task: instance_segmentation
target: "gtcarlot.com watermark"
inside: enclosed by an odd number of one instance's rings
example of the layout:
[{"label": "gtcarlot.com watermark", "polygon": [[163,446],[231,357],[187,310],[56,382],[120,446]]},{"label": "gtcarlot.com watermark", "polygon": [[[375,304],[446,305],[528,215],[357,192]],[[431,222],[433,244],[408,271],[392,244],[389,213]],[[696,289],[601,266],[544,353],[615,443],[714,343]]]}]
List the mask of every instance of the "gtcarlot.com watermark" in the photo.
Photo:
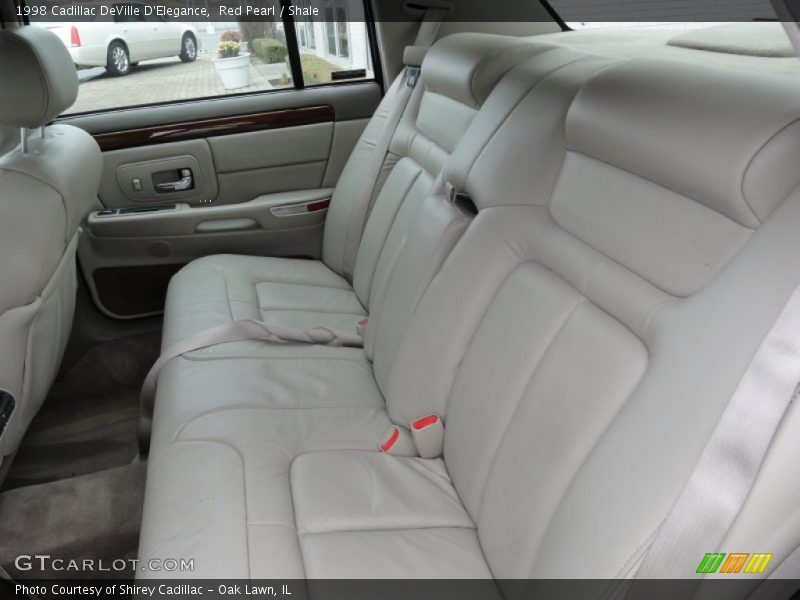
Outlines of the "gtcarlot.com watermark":
[{"label": "gtcarlot.com watermark", "polygon": [[15,568],[22,573],[41,571],[60,573],[118,573],[125,574],[138,571],[161,572],[194,572],[194,559],[168,558],[163,559],[155,558],[144,561],[136,559],[116,559],[112,560],[94,559],[65,559],[42,554],[30,555],[25,554],[16,556],[14,563]]}]

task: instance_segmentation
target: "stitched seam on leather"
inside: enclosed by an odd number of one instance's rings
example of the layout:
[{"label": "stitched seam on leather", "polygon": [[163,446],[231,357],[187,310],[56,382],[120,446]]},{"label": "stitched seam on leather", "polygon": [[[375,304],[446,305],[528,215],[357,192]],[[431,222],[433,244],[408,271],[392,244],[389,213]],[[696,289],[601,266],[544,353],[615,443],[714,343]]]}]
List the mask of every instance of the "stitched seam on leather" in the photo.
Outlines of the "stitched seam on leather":
[{"label": "stitched seam on leather", "polygon": [[338,286],[319,284],[313,282],[305,283],[301,283],[290,281],[286,281],[274,279],[275,280],[251,281],[255,288],[263,285],[276,284],[290,286],[305,287],[331,289],[342,291],[351,291],[351,286]]},{"label": "stitched seam on leather", "polygon": [[411,314],[413,316],[419,303],[427,288],[441,269],[446,259],[450,254],[456,244],[471,221],[471,219],[460,216],[448,224],[441,236],[440,236],[432,254],[428,267],[425,271],[423,281],[428,284],[421,286],[416,295]]},{"label": "stitched seam on leather", "polygon": [[[596,161],[616,170],[637,178],[650,184],[673,193],[709,210],[739,226],[741,228],[754,232],[758,229],[743,224],[739,222],[709,205],[680,191],[674,189],[660,182],[655,181],[649,178],[581,150],[577,150],[567,146],[567,154],[572,153],[585,157],[591,160]],[[563,164],[558,177],[559,179],[563,174]]]},{"label": "stitched seam on leather", "polygon": [[288,407],[284,406],[244,405],[236,405],[209,409],[191,416],[186,422],[181,425],[173,436],[171,443],[182,441],[204,441],[202,440],[183,440],[179,439],[185,430],[196,421],[208,416],[232,412],[262,410],[289,411],[347,411],[362,410],[366,411],[385,410],[381,407],[355,406],[313,406],[309,405]]},{"label": "stitched seam on leather", "polygon": [[[412,129],[414,138],[421,137],[432,145],[439,149],[445,154],[449,155],[456,149],[448,150],[432,137],[419,128],[419,108],[413,125],[409,125]],[[439,92],[426,88],[423,93],[440,97],[455,103],[466,107],[474,111],[473,120],[479,109],[463,103]],[[422,97],[419,104],[421,109],[422,103]],[[409,151],[413,142],[409,143]],[[463,133],[461,137],[463,138]]]},{"label": "stitched seam on leather", "polygon": [[[352,288],[346,283],[342,286],[337,286],[322,284],[311,282],[307,283],[280,279],[266,279],[262,280],[255,276],[243,277],[255,286],[254,287],[264,284],[276,283],[277,284],[303,286],[334,289],[341,290],[348,290]],[[214,271],[223,277],[229,274],[231,268],[215,265],[203,265],[204,268]],[[200,269],[193,271],[189,271],[188,275],[195,275]],[[321,261],[302,261],[310,263],[321,263]],[[284,259],[287,260],[303,260],[301,259]],[[325,268],[330,268],[322,263]]]},{"label": "stitched seam on leather", "polygon": [[[486,142],[482,144],[479,152],[464,171],[465,175],[464,182],[466,184],[468,177],[474,166],[483,156],[501,128],[505,125],[523,101],[527,99],[537,88],[542,82],[562,69],[572,65],[577,62],[591,57],[585,57],[581,56],[567,63],[549,71],[542,75],[532,87],[528,88],[514,104],[512,108],[508,111],[500,122],[496,124]],[[570,102],[574,101],[578,91],[577,89]],[[549,50],[541,54],[546,54]]]},{"label": "stitched seam on leather", "polygon": [[[568,322],[572,319],[578,307],[583,303],[588,301],[584,296],[579,295],[568,314],[566,314],[558,327],[548,341],[537,362],[533,365],[530,374],[521,390],[514,407],[509,416],[496,445],[492,452],[492,457],[488,465],[482,482],[480,495],[477,502],[476,513],[476,519],[482,510],[487,490],[486,482],[494,469],[498,454],[506,437],[508,430],[521,406],[524,398],[530,388],[542,362],[549,353],[554,343],[560,336]],[[514,272],[535,261],[528,261],[518,265]],[[542,266],[540,263],[533,263]]]},{"label": "stitched seam on leather", "polygon": [[358,313],[347,311],[310,308],[297,308],[288,306],[272,307],[259,306],[259,309],[263,312],[282,312],[291,313],[295,312],[306,313],[317,313],[323,315],[329,314],[354,316],[361,317],[365,316],[365,313]]},{"label": "stitched seam on leather", "polygon": [[236,321],[235,317],[233,313],[233,308],[232,306],[233,302],[231,298],[227,278],[224,273],[220,273],[221,277],[222,277],[225,295],[227,302],[226,302],[231,321]]},{"label": "stitched seam on leather", "polygon": [[[233,360],[240,361],[247,360],[270,361],[289,360],[293,361],[304,360],[323,360],[327,362],[334,361],[342,361],[353,362],[363,364],[363,359],[359,358],[343,357],[331,355],[317,356],[293,356],[289,357],[281,356],[254,356],[250,355],[240,356],[230,355],[218,356],[210,356],[206,354],[200,354],[198,349],[175,358],[201,362],[205,360]],[[291,344],[291,347],[308,347],[308,344]],[[284,343],[283,347],[288,347],[291,343]],[[243,342],[229,342],[232,344],[240,344]]]},{"label": "stitched seam on leather", "polygon": [[[781,134],[796,124],[800,123],[800,119],[795,119],[777,131],[771,136],[760,146],[749,160],[742,174],[740,185],[740,189],[742,197],[745,203],[750,210],[754,217],[759,223],[763,223],[748,200],[744,190],[744,184],[750,169],[757,158],[766,147]],[[781,199],[773,211],[779,207],[800,184],[800,178],[788,194]]]},{"label": "stitched seam on leather", "polygon": [[400,527],[374,528],[364,529],[319,531],[304,531],[300,532],[298,527],[298,534],[302,536],[327,535],[332,534],[347,534],[370,533],[395,532],[420,531],[447,529],[459,529],[477,531],[474,526],[460,525],[443,525],[441,526]]},{"label": "stitched seam on leather", "polygon": [[636,548],[628,557],[615,574],[614,579],[621,579],[627,576],[631,571],[639,559],[643,557],[647,550],[651,545],[666,519],[666,517],[659,522],[659,523],[651,532]]},{"label": "stitched seam on leather", "polygon": [[[526,44],[520,44],[520,45],[498,49],[488,55],[485,55],[475,67],[470,75],[469,80],[468,87],[470,95],[475,105],[473,108],[480,109],[482,104],[478,99],[475,90],[475,82],[478,75],[489,63],[489,62],[505,55],[511,55],[518,54],[525,55],[532,48]],[[499,79],[502,79],[509,71],[515,67],[517,63],[512,63],[508,66]],[[496,87],[496,83],[492,88],[489,93]],[[524,60],[523,58],[519,58],[517,62]],[[541,55],[538,53],[530,56],[536,56]],[[546,52],[555,48],[552,48],[544,51]]]},{"label": "stitched seam on leather", "polygon": [[297,518],[297,509],[295,501],[295,496],[296,494],[292,467],[297,456],[296,454],[292,458],[288,466],[287,475],[289,491],[290,502],[292,510],[292,516],[294,523],[294,530],[300,552],[300,559],[304,574],[306,573],[305,554]]},{"label": "stitched seam on leather", "polygon": [[669,191],[713,212],[741,228],[754,232],[758,229],[740,223],[734,219],[726,215],[715,208],[708,205],[697,199],[687,195],[670,187],[612,163],[579,150],[567,148],[567,153],[571,152],[575,154],[580,155],[603,164],[611,168],[642,180],[652,185]]},{"label": "stitched seam on leather", "polygon": [[[470,347],[479,328],[484,321],[491,306],[495,302],[500,291],[516,269],[522,263],[518,262],[513,265],[511,265],[508,272],[499,283],[492,295],[483,309],[481,316],[477,320],[469,335],[457,361],[454,366],[454,376],[449,382],[445,396],[446,396],[445,407],[449,406],[455,382],[459,375],[465,357]],[[507,238],[503,236],[503,229],[497,219],[490,218],[489,223],[494,226],[500,235],[500,239],[506,240]],[[513,251],[507,243],[506,246]]]},{"label": "stitched seam on leather", "polygon": [[250,541],[248,515],[249,512],[247,502],[247,479],[245,465],[245,458],[239,449],[226,441],[213,439],[200,439],[198,440],[174,440],[161,449],[161,454],[155,458],[151,456],[148,460],[151,466],[157,460],[163,458],[163,452],[172,445],[200,443],[207,444],[217,444],[231,449],[240,460],[242,471],[242,487],[244,492],[241,499],[244,509],[245,520],[244,524],[245,544],[248,559],[247,564],[248,578],[252,571],[250,560]]},{"label": "stitched seam on leather", "polygon": [[[375,253],[376,259],[369,278],[367,298],[369,298],[369,292],[372,288],[376,269],[386,246],[388,240],[395,225],[397,218],[405,203],[411,190],[412,189],[424,170],[421,166],[417,165],[418,171],[406,187],[398,203],[391,220],[386,229],[386,234],[383,238],[378,251]],[[367,224],[364,229],[366,233]],[[355,279],[355,268],[354,270],[354,281]],[[363,244],[363,234],[361,242]],[[358,259],[355,264],[358,265]]]},{"label": "stitched seam on leather", "polygon": [[[722,273],[746,244],[748,240],[741,244],[724,264],[720,267],[718,271],[704,282],[701,287],[685,296],[681,296],[664,289],[647,277],[635,271],[626,265],[618,261],[568,229],[561,224],[552,213],[550,201],[545,206],[551,219],[557,226],[561,230],[582,244],[608,259],[612,263],[626,270],[639,279],[645,282],[666,296],[676,299],[686,299],[693,296],[707,286]],[[752,235],[756,230],[743,225],[711,207],[660,184],[639,176],[622,168],[578,151],[571,150],[569,151],[604,164],[609,167],[645,181],[653,185],[669,191],[702,207],[729,221]],[[562,170],[559,174],[553,190],[553,194],[563,174],[563,164]]]},{"label": "stitched seam on leather", "polygon": [[[574,483],[590,456],[594,456],[595,450],[600,442],[606,435],[621,413],[628,405],[644,379],[651,362],[650,359],[650,349],[640,338],[631,332],[640,341],[647,352],[647,362],[644,369],[635,385],[633,385],[629,393],[624,400],[620,402],[619,406],[612,416],[611,415],[602,431],[600,431],[591,447],[585,454],[581,462],[574,471],[570,480],[564,488],[564,490],[560,497],[562,501],[572,487]],[[542,539],[546,537],[553,523],[553,517],[558,513],[561,503],[559,502],[549,520],[548,525],[543,532]],[[539,546],[533,556],[532,561],[532,565],[538,557],[541,546]],[[604,310],[587,299],[587,302],[599,310],[607,314]],[[616,322],[624,326],[622,322],[609,315]]]}]

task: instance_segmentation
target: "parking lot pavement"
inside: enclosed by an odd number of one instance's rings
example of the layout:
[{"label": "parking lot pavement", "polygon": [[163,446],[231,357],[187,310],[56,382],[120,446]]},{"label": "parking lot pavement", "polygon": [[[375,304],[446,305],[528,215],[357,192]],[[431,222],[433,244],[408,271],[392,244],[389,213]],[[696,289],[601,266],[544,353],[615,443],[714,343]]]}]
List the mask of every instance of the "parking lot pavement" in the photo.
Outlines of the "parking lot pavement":
[{"label": "parking lot pavement", "polygon": [[[251,56],[250,73],[250,86],[234,90],[225,90],[209,56],[201,55],[193,63],[182,63],[178,58],[162,59],[144,62],[133,69],[130,74],[120,77],[109,77],[101,67],[79,72],[80,85],[78,98],[70,112],[75,113],[127,106],[200,98],[204,97],[265,90],[291,86],[286,64],[265,64]],[[276,81],[274,86],[269,80]]]}]

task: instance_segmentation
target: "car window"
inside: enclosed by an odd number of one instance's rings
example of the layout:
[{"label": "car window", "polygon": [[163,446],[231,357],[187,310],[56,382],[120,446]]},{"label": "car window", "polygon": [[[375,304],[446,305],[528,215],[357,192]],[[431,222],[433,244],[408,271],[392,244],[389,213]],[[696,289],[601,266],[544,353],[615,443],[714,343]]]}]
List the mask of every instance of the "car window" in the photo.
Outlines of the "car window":
[{"label": "car window", "polygon": [[[361,0],[295,0],[291,15],[280,15],[280,5],[265,0],[261,3],[175,2],[172,8],[137,2],[88,2],[83,5],[92,8],[92,13],[69,17],[55,17],[51,13],[29,15],[30,26],[46,27],[58,35],[71,54],[80,82],[78,99],[67,114],[102,111],[239,94],[266,93],[287,89],[339,84],[374,79],[372,41]],[[236,10],[258,5],[264,16],[239,16]],[[201,15],[227,11],[215,20]],[[189,9],[197,14],[186,16]],[[270,15],[269,6],[276,7]]]}]

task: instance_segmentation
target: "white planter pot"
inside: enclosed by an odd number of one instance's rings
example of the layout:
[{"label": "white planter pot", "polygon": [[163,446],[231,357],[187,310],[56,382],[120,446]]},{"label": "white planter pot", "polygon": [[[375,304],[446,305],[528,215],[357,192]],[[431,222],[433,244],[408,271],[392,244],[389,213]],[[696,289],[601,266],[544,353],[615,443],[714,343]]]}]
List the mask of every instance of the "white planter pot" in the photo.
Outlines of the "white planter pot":
[{"label": "white planter pot", "polygon": [[241,53],[237,56],[228,58],[217,58],[213,59],[216,69],[223,83],[224,89],[236,89],[246,87],[250,85],[249,70],[250,61],[248,53]]}]

